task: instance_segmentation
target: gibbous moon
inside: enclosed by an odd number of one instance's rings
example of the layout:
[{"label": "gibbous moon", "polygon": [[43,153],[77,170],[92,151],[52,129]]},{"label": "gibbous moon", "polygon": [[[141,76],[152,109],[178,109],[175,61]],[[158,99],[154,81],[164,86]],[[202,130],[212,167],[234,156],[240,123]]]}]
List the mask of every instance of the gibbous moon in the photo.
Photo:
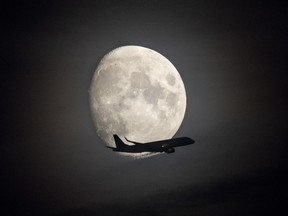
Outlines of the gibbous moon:
[{"label": "gibbous moon", "polygon": [[183,82],[177,70],[169,60],[157,52],[147,48],[139,46],[124,46],[113,50],[105,55],[97,67],[90,86],[90,102],[92,115],[99,137],[105,142],[107,146],[116,147],[113,138],[113,134],[117,134],[121,138],[126,137],[131,140],[144,143],[159,140],[172,138],[179,128],[183,120],[186,108],[186,94]]}]

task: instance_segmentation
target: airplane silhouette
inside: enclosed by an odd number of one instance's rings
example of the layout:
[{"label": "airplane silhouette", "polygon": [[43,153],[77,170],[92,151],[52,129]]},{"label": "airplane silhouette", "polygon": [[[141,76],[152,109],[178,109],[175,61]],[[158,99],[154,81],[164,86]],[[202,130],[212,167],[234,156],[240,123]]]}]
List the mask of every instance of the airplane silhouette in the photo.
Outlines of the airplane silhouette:
[{"label": "airplane silhouette", "polygon": [[183,146],[193,144],[195,141],[188,137],[173,138],[171,139],[157,141],[145,143],[141,143],[128,140],[125,136],[125,139],[129,142],[135,144],[133,145],[128,145],[123,142],[118,136],[118,135],[115,134],[113,135],[116,146],[116,148],[107,146],[107,148],[113,149],[113,151],[118,152],[136,153],[147,152],[160,152],[171,153],[175,152],[175,147]]}]

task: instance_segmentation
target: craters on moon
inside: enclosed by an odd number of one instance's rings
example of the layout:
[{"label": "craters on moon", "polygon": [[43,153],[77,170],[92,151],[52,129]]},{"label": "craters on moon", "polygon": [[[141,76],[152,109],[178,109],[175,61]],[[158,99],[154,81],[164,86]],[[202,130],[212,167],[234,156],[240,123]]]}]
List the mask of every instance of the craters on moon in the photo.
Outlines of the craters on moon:
[{"label": "craters on moon", "polygon": [[167,74],[166,77],[166,79],[169,85],[173,86],[175,83],[175,77],[173,75],[169,74]]},{"label": "craters on moon", "polygon": [[98,135],[109,146],[115,146],[113,138],[113,134],[117,134],[121,137],[125,137],[138,142],[148,142],[158,140],[171,138],[178,130],[184,117],[186,106],[186,95],[184,85],[180,76],[176,69],[169,60],[160,54],[150,49],[138,46],[125,46],[116,49],[109,53],[103,58],[98,66],[92,79],[90,90],[90,102],[93,119],[96,126]]}]

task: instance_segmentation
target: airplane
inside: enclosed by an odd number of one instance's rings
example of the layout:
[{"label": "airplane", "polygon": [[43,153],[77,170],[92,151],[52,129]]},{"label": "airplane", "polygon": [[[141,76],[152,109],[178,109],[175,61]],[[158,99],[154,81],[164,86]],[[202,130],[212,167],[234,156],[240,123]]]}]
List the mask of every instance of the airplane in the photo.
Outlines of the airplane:
[{"label": "airplane", "polygon": [[125,139],[129,142],[135,144],[133,145],[128,145],[123,142],[119,137],[119,136],[115,134],[113,135],[116,146],[116,148],[108,146],[106,147],[111,149],[116,152],[136,153],[149,152],[160,152],[171,153],[175,152],[175,147],[183,146],[193,144],[195,141],[188,137],[173,138],[171,139],[157,141],[145,143],[141,143],[128,140],[125,136]]}]

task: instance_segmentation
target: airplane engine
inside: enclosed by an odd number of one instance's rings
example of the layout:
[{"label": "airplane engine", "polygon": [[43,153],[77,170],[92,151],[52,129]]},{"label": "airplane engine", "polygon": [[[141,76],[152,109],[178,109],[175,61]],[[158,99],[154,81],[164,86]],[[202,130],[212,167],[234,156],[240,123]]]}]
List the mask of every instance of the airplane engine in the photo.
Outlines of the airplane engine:
[{"label": "airplane engine", "polygon": [[167,153],[174,153],[175,151],[175,149],[173,148],[169,148],[164,150],[166,154]]},{"label": "airplane engine", "polygon": [[170,145],[164,144],[161,146],[164,152],[167,153],[171,153],[175,152],[175,149],[174,148],[169,146]]}]

